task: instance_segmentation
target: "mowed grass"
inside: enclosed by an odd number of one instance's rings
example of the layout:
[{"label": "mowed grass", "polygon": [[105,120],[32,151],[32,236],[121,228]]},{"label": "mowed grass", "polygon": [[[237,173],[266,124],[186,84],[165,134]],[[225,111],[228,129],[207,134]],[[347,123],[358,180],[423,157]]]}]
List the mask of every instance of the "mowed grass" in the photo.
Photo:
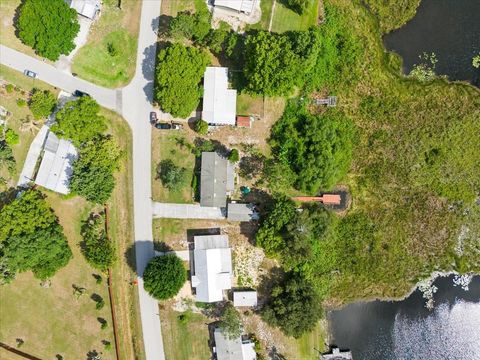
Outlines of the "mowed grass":
[{"label": "mowed grass", "polygon": [[249,25],[247,25],[246,29],[249,30],[268,30],[270,20],[273,6],[274,0],[261,0],[260,2],[261,14],[261,18],[259,22],[255,24]]},{"label": "mowed grass", "polygon": [[141,2],[136,0],[123,0],[121,11],[117,6],[118,0],[103,1],[101,17],[92,25],[87,43],[80,49],[73,60],[72,71],[82,78],[99,85],[112,88],[127,85],[135,73],[137,43],[141,6]]},{"label": "mowed grass", "polygon": [[[12,146],[13,153],[16,161],[16,173],[11,180],[16,184],[24,163],[28,150],[37,130],[31,131],[25,129],[21,131],[21,124],[29,117],[33,120],[33,116],[27,104],[23,107],[17,106],[17,99],[24,99],[28,102],[29,94],[34,87],[44,90],[48,90],[57,95],[59,90],[41,81],[31,79],[23,74],[0,64],[0,79],[7,81],[17,87],[12,93],[7,93],[4,89],[0,89],[1,94],[0,99],[0,105],[6,108],[12,114],[7,117],[8,127],[13,129],[19,136],[19,143]],[[6,169],[0,169],[0,176],[8,179],[10,177]],[[40,129],[42,121],[38,121]]]},{"label": "mowed grass", "polygon": [[309,0],[309,5],[306,11],[301,15],[288,8],[279,1],[276,4],[273,16],[271,32],[281,33],[286,31],[301,30],[306,30],[312,26],[317,25],[318,20],[319,0]]},{"label": "mowed grass", "polygon": [[[158,130],[154,128],[152,131],[152,196],[154,201],[174,203],[193,203],[193,193],[191,185],[195,163],[195,157],[189,150],[181,147],[177,142],[177,138],[183,138],[182,130],[178,131]],[[177,165],[186,169],[186,176],[183,188],[175,191],[170,190],[163,186],[156,173],[157,167],[161,161],[171,159]]]},{"label": "mowed grass", "polygon": [[183,324],[179,321],[178,316],[183,313],[172,311],[170,305],[160,306],[160,316],[162,320],[162,333],[165,352],[165,356],[167,360],[202,360],[211,358],[211,354],[208,342],[209,341],[208,326],[206,325],[210,320],[203,315],[195,313],[190,313],[188,323]]},{"label": "mowed grass", "polygon": [[[106,281],[97,285],[92,274],[96,272],[87,263],[81,253],[79,247],[81,222],[89,213],[91,206],[83,199],[76,197],[67,200],[56,194],[46,191],[48,202],[57,215],[67,237],[73,256],[67,266],[59,270],[51,280],[51,288],[42,288],[38,279],[34,278],[31,272],[22,273],[10,284],[3,286],[0,295],[0,303],[2,307],[0,324],[0,341],[13,346],[17,338],[24,339],[23,351],[44,359],[53,359],[58,353],[65,358],[85,358],[89,351],[95,350],[104,352],[102,359],[114,359],[114,352],[103,351],[102,340],[113,342],[113,337]],[[94,294],[99,294],[107,303],[101,311],[96,310],[94,301],[90,297]],[[78,299],[73,292],[73,285],[85,288],[87,292]],[[102,331],[100,327],[99,317],[108,321],[109,327]]]}]

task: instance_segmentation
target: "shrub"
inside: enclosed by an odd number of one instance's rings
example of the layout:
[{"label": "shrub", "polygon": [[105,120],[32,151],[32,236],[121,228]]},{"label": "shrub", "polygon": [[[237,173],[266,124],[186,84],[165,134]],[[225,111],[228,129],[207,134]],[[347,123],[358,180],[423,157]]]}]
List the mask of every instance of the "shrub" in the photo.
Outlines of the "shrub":
[{"label": "shrub", "polygon": [[6,88],[7,93],[12,93],[14,90],[14,86],[12,84],[8,84],[7,83]]},{"label": "shrub", "polygon": [[16,100],[16,104],[20,107],[25,107],[27,104],[26,100],[20,98]]},{"label": "shrub", "polygon": [[104,348],[106,351],[110,351],[112,349],[112,345],[111,342],[105,340],[103,341],[104,347]]},{"label": "shrub", "polygon": [[239,153],[237,149],[232,149],[228,156],[228,160],[233,163],[235,163],[239,161],[240,159]]},{"label": "shrub", "polygon": [[186,169],[182,167],[177,166],[171,159],[167,159],[161,161],[157,168],[157,176],[161,181],[163,185],[170,190],[178,190],[182,188],[185,184],[186,180]]},{"label": "shrub", "polygon": [[152,296],[159,300],[166,300],[176,295],[186,281],[187,275],[182,260],[173,254],[167,254],[167,255],[155,257],[148,264],[143,274],[145,290]]},{"label": "shrub", "polygon": [[9,146],[15,145],[19,143],[19,135],[12,129],[8,129],[5,134],[5,141]]},{"label": "shrub", "polygon": [[97,302],[96,300],[96,310],[101,310],[105,306],[105,302],[103,298],[99,298]]},{"label": "shrub", "polygon": [[195,123],[195,124],[194,128],[196,132],[202,135],[206,135],[208,131],[208,123],[205,121],[201,119],[198,119]]},{"label": "shrub", "polygon": [[[81,234],[83,238],[83,242],[81,244],[82,252],[89,264],[98,269],[104,271],[111,267],[116,259],[114,243],[107,238],[105,227],[105,218],[104,214],[98,214],[92,213],[84,223],[81,230]],[[102,278],[98,275],[96,278],[97,285],[102,282]]]},{"label": "shrub", "polygon": [[107,321],[103,321],[102,323],[101,321],[101,329],[104,330],[108,327],[108,323]]},{"label": "shrub", "polygon": [[45,118],[50,115],[54,108],[56,104],[56,99],[54,95],[48,90],[42,91],[38,89],[34,89],[31,97],[29,102],[29,106],[35,119]]}]

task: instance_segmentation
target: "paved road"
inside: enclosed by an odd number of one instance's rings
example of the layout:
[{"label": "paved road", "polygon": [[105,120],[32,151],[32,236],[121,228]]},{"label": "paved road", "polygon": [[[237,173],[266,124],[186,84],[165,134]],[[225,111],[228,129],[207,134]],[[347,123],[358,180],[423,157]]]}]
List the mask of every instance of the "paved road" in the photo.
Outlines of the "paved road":
[{"label": "paved road", "polygon": [[149,260],[155,255],[153,246],[151,192],[151,127],[148,120],[149,113],[152,109],[151,101],[153,96],[153,81],[157,38],[156,31],[159,22],[161,0],[147,0],[142,3],[140,30],[138,41],[136,74],[130,84],[122,89],[109,89],[98,86],[61,71],[46,63],[4,46],[0,44],[0,63],[22,72],[27,69],[38,73],[38,79],[69,92],[80,90],[90,94],[101,105],[122,114],[131,127],[133,139],[133,176],[135,245],[137,272],[139,276],[138,290],[139,294],[143,336],[146,355],[147,360],[165,360],[159,315],[158,302],[149,296],[144,290],[142,276],[145,267]]}]

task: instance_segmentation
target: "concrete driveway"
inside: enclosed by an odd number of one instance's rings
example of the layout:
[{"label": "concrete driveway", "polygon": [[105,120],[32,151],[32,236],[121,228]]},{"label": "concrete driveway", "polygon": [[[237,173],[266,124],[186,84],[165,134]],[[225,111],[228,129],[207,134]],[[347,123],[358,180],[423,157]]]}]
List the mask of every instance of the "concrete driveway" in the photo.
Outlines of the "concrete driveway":
[{"label": "concrete driveway", "polygon": [[226,212],[225,208],[213,207],[202,207],[198,204],[187,204],[165,203],[154,202],[152,205],[152,213],[154,218],[164,218],[187,219],[216,219],[220,220],[226,218]]}]

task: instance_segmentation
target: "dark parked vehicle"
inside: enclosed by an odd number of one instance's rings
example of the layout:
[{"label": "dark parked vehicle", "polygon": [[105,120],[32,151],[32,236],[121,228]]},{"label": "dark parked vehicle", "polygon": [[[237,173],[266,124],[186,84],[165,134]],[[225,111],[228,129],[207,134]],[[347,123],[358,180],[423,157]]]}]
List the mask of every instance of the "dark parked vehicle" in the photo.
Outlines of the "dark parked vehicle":
[{"label": "dark parked vehicle", "polygon": [[29,70],[25,70],[24,73],[24,75],[29,76],[27,77],[35,78],[37,77],[37,73],[34,72]]},{"label": "dark parked vehicle", "polygon": [[166,123],[158,122],[154,125],[155,127],[156,128],[162,130],[168,130],[172,129],[172,125],[170,123]]},{"label": "dark parked vehicle", "polygon": [[157,120],[157,116],[156,112],[150,112],[150,123],[153,125],[157,122],[158,118]]},{"label": "dark parked vehicle", "polygon": [[75,97],[79,97],[90,96],[89,94],[79,90],[75,90],[73,94]]}]

